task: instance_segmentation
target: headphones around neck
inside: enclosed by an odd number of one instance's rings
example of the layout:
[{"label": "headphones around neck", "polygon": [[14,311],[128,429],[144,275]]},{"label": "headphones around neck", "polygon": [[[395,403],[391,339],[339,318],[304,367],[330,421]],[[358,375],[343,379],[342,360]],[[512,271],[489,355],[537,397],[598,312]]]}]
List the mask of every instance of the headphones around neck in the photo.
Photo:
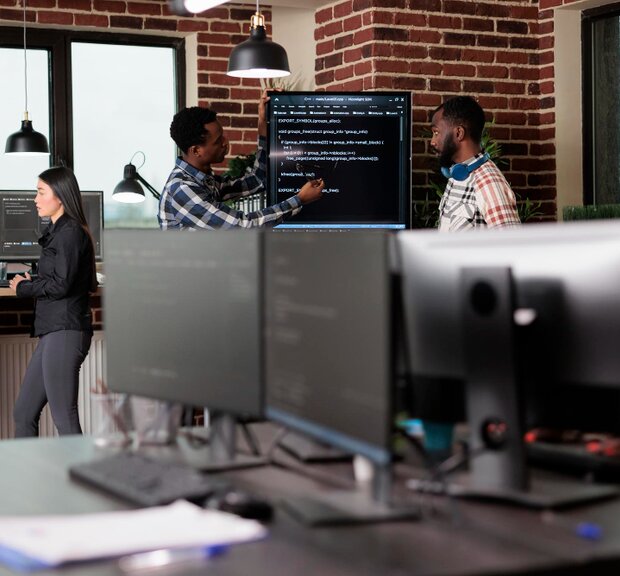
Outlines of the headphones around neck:
[{"label": "headphones around neck", "polygon": [[451,178],[457,181],[463,181],[467,179],[472,172],[487,162],[490,158],[489,154],[485,152],[485,154],[472,163],[470,164],[461,163],[453,164],[449,169],[446,167],[441,167],[441,172],[445,178]]}]

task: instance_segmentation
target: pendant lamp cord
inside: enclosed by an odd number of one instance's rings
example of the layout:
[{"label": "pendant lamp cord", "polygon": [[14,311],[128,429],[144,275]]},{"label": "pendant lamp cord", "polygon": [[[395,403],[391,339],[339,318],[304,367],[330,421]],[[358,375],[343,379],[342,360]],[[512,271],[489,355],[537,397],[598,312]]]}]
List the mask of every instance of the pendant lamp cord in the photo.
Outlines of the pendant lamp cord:
[{"label": "pendant lamp cord", "polygon": [[24,76],[25,98],[25,112],[27,116],[28,110],[28,96],[27,73],[27,56],[26,33],[26,0],[22,0],[23,2],[23,34],[24,56]]}]

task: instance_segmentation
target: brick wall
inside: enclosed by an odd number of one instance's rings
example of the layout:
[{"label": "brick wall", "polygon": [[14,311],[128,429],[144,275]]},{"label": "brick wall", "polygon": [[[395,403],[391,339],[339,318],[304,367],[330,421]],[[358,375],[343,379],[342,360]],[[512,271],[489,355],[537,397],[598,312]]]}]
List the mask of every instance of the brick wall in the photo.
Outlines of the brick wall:
[{"label": "brick wall", "polygon": [[[180,17],[170,14],[166,0],[133,1],[117,0],[27,0],[27,21],[30,26],[28,34],[35,35],[37,27],[62,28],[78,28],[84,30],[178,36],[196,33],[198,42],[197,79],[199,104],[213,107],[217,111],[222,124],[228,128],[228,135],[231,142],[231,155],[244,154],[254,151],[256,146],[256,122],[257,104],[260,93],[259,80],[231,78],[225,74],[229,55],[232,48],[249,37],[249,20],[254,11],[253,6],[235,5],[225,5],[210,9],[204,16]],[[0,0],[0,26],[20,26],[23,16],[21,0]],[[268,34],[271,35],[270,25],[271,15],[268,9],[262,11],[268,23]]]},{"label": "brick wall", "polygon": [[457,0],[344,0],[317,10],[315,35],[317,42],[316,81],[318,89],[381,89],[409,90],[413,92],[413,200],[421,201],[427,193],[434,198],[428,179],[440,179],[433,174],[438,161],[430,155],[428,139],[420,130],[428,127],[429,112],[451,95],[468,94],[475,96],[495,123],[491,134],[501,143],[505,164],[502,168],[513,188],[523,198],[541,202],[546,219],[556,217],[553,56],[553,6],[561,4],[561,0],[541,0],[541,10],[536,1],[489,0],[485,1]]}]

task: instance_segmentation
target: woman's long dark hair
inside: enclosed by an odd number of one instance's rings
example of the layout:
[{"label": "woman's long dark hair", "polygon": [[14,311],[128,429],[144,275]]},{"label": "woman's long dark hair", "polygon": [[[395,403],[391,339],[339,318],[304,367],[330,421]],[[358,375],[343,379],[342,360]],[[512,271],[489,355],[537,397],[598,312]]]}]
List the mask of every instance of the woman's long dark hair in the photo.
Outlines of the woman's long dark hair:
[{"label": "woman's long dark hair", "polygon": [[94,244],[92,236],[85,215],[79,186],[76,178],[72,170],[63,166],[58,166],[47,169],[39,175],[39,179],[48,185],[52,190],[55,196],[59,199],[63,206],[65,215],[70,218],[78,222],[89,238],[92,256],[91,291],[95,291],[97,287]]}]

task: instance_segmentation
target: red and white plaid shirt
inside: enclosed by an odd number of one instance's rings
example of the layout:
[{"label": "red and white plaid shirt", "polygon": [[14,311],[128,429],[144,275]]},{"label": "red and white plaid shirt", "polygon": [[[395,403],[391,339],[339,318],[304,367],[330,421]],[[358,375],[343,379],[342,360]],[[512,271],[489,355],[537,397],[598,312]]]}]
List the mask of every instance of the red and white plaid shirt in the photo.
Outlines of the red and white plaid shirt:
[{"label": "red and white plaid shirt", "polygon": [[[470,174],[466,180],[458,181],[450,178],[447,185],[439,206],[439,231],[453,231],[487,227],[507,227],[520,225],[515,196],[504,176],[492,160],[488,160]],[[476,161],[483,154],[482,152],[464,163],[470,164]]]}]

